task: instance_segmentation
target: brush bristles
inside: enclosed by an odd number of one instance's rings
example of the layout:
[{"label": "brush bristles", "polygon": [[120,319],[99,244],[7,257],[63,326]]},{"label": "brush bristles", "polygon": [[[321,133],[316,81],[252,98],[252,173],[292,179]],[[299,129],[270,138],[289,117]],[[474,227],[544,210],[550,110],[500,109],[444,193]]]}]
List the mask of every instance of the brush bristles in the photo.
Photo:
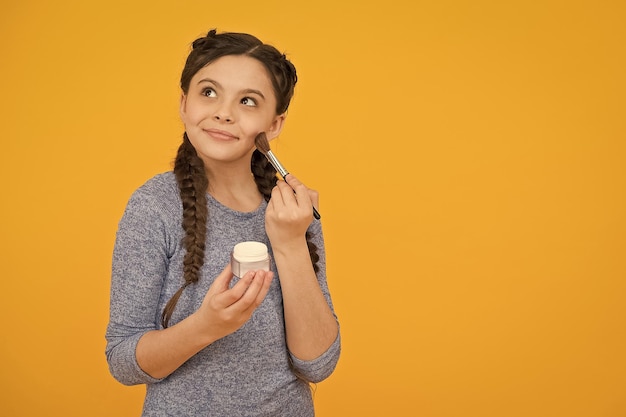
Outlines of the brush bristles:
[{"label": "brush bristles", "polygon": [[288,175],[288,171],[282,166],[278,160],[274,155],[270,149],[269,141],[268,141],[265,133],[261,131],[255,138],[255,145],[258,150],[263,154],[274,167],[279,174],[284,178]]},{"label": "brush bristles", "polygon": [[267,154],[270,150],[270,146],[265,133],[261,132],[256,136],[255,141],[255,145],[258,150],[262,153],[267,156]]}]

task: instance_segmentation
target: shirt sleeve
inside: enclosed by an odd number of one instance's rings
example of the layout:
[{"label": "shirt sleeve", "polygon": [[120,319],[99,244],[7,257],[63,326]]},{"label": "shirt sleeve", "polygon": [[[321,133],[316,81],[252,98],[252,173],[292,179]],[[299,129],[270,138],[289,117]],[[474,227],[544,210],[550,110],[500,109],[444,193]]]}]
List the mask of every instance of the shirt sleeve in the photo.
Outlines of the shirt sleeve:
[{"label": "shirt sleeve", "polygon": [[[341,341],[340,332],[338,332],[336,339],[326,351],[316,359],[305,361],[299,359],[290,353],[291,362],[296,370],[309,381],[315,383],[320,382],[330,376],[336,367],[341,353]],[[317,275],[318,282],[325,298],[339,326],[339,322],[335,313],[326,277],[326,258],[324,240],[321,223],[319,220],[315,220],[308,229],[312,236],[311,240],[317,247],[317,252],[320,258],[317,264],[319,268]]]},{"label": "shirt sleeve", "polygon": [[337,365],[341,349],[341,340],[339,332],[337,337],[331,346],[318,358],[308,361],[304,361],[291,354],[290,355],[294,368],[308,380],[313,383],[317,383],[322,381],[330,376]]},{"label": "shirt sleeve", "polygon": [[133,194],[119,223],[113,254],[110,299],[110,317],[106,333],[106,356],[110,371],[114,378],[126,385],[159,382],[141,369],[137,362],[135,352],[138,341],[147,332],[159,328],[158,318],[160,314],[157,310],[163,284],[167,271],[168,262],[166,222],[160,212],[158,203],[154,197],[139,189]]}]

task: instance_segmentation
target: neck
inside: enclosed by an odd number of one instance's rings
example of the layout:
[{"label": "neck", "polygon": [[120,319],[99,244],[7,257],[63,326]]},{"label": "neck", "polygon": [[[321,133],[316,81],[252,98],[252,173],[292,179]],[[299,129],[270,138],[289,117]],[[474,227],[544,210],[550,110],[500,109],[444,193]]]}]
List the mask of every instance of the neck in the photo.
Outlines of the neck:
[{"label": "neck", "polygon": [[208,182],[208,191],[210,195],[222,204],[237,211],[248,212],[256,210],[261,202],[263,197],[259,191],[253,176],[249,168],[245,169],[228,166],[215,166],[211,167],[206,167]]}]

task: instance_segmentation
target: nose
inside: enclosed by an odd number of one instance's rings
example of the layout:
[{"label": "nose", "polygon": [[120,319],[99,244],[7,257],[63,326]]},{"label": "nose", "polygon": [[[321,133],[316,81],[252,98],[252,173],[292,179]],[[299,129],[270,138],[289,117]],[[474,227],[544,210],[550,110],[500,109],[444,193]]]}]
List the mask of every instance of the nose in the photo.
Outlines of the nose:
[{"label": "nose", "polygon": [[230,106],[226,103],[222,103],[216,107],[213,116],[214,120],[227,123],[232,123],[234,119],[233,111]]},{"label": "nose", "polygon": [[216,114],[213,116],[216,121],[222,121],[227,123],[231,123],[232,122],[232,118],[230,116],[218,114]]}]

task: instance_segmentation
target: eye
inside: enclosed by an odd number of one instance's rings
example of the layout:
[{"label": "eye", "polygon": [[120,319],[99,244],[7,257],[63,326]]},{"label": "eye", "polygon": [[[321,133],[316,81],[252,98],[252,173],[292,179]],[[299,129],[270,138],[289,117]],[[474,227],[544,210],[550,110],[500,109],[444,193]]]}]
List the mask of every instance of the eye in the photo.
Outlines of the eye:
[{"label": "eye", "polygon": [[250,97],[244,97],[240,102],[246,106],[250,106],[253,107],[257,106],[257,101]]},{"label": "eye", "polygon": [[202,90],[201,95],[208,97],[215,97],[216,95],[216,93],[214,89],[210,87],[207,87]]}]

